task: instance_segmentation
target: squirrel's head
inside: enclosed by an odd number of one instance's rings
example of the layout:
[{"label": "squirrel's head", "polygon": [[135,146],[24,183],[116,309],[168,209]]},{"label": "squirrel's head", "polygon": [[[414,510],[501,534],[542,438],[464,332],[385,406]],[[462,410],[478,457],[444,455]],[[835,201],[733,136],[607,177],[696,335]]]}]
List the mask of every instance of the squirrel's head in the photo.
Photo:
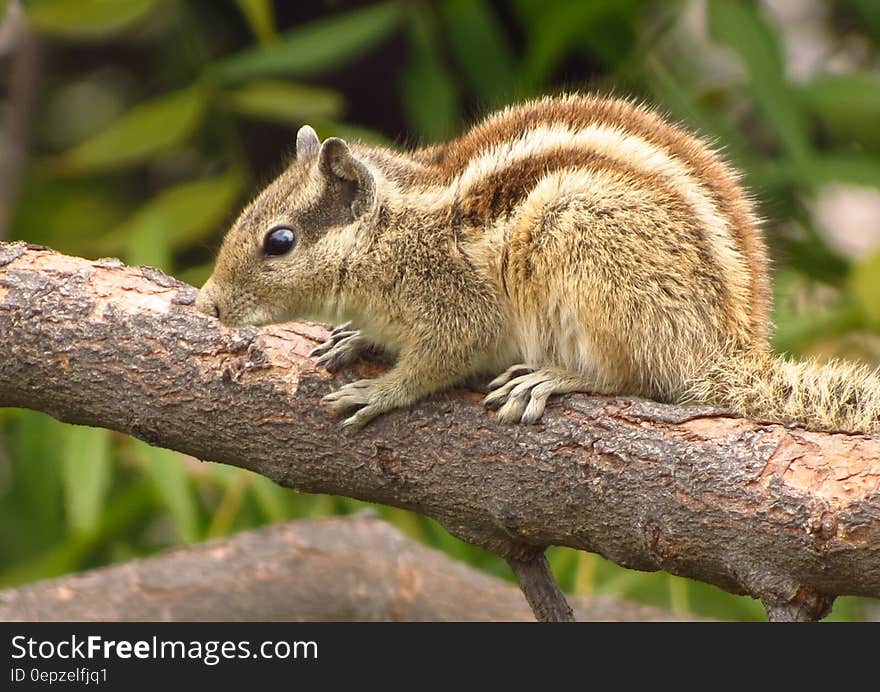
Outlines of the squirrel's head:
[{"label": "squirrel's head", "polygon": [[196,306],[201,312],[215,316],[228,325],[259,325],[306,317],[329,319],[333,317],[336,295],[350,255],[368,233],[363,227],[373,223],[378,207],[375,176],[342,139],[330,138],[321,143],[312,127],[304,126],[298,131],[295,161],[243,211],[224,239],[212,275],[199,292]]}]

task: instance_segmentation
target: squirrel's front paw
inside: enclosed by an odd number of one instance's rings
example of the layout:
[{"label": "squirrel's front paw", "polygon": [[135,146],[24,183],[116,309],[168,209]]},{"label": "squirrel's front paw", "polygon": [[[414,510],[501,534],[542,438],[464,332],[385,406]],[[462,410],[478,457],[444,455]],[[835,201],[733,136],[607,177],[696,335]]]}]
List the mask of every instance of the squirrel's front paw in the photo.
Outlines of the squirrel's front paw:
[{"label": "squirrel's front paw", "polygon": [[323,397],[323,401],[329,404],[332,410],[339,415],[345,414],[353,409],[358,409],[355,413],[342,422],[343,427],[359,429],[377,416],[391,408],[378,402],[376,394],[376,379],[364,379],[347,384]]},{"label": "squirrel's front paw", "polygon": [[360,330],[352,330],[349,322],[334,329],[328,339],[315,348],[309,353],[310,357],[318,357],[316,364],[325,368],[331,372],[335,372],[357,361],[364,352],[370,349],[370,343],[362,336]]}]

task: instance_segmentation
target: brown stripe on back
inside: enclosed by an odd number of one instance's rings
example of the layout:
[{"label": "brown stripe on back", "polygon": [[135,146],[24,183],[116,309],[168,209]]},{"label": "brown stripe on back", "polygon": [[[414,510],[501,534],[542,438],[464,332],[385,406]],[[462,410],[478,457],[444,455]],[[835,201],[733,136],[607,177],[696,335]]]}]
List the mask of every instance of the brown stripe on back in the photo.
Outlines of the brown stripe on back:
[{"label": "brown stripe on back", "polygon": [[[467,235],[488,226],[493,220],[511,215],[528,196],[542,178],[551,173],[568,169],[574,171],[579,169],[614,173],[630,189],[644,190],[648,198],[662,205],[677,223],[668,229],[672,233],[678,228],[684,229],[684,235],[670,238],[666,249],[674,255],[676,247],[694,247],[700,259],[700,265],[705,268],[702,279],[714,287],[713,295],[706,297],[734,332],[740,331],[733,323],[734,317],[726,284],[721,275],[721,271],[700,226],[696,213],[679,191],[662,175],[633,170],[627,163],[601,154],[574,147],[551,150],[529,159],[519,160],[481,179],[453,204],[451,221],[457,235]],[[506,281],[507,255],[502,256],[502,280]],[[533,240],[524,236],[519,241],[527,245]]]},{"label": "brown stripe on back", "polygon": [[727,165],[703,142],[680,126],[671,124],[652,111],[626,100],[583,96],[578,95],[530,102],[498,113],[442,148],[426,151],[419,159],[430,165],[423,182],[449,182],[465,168],[470,160],[496,145],[520,137],[524,132],[537,126],[559,124],[575,130],[594,124],[613,125],[665,150],[693,170],[697,179],[706,189],[722,214],[728,219],[735,245],[748,264],[750,271],[752,330],[756,337],[763,339],[766,335],[769,306],[768,265],[766,250],[749,201]]},{"label": "brown stripe on back", "polygon": [[736,249],[748,262],[752,303],[752,334],[762,339],[766,337],[769,307],[768,260],[764,243],[749,201],[729,168],[706,144],[682,127],[668,123],[656,113],[623,100],[592,99],[598,115],[605,121],[620,123],[626,130],[637,134],[647,141],[661,146],[695,171],[701,184],[707,188],[720,211],[728,219]]},{"label": "brown stripe on back", "polygon": [[616,163],[604,155],[579,147],[560,147],[546,150],[535,156],[514,160],[479,179],[455,199],[450,210],[452,226],[456,228],[473,229],[485,227],[497,219],[509,217],[520,203],[530,194],[541,178],[555,171],[578,168],[591,169],[610,168]]}]

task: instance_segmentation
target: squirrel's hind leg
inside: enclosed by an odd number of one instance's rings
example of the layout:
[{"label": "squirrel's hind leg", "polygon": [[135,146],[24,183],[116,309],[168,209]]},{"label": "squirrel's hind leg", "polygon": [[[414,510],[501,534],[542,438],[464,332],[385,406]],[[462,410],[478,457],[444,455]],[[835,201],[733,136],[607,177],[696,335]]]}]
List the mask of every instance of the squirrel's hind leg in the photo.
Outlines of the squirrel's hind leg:
[{"label": "squirrel's hind leg", "polygon": [[582,376],[559,368],[550,367],[533,370],[526,365],[520,364],[511,367],[489,384],[490,393],[484,398],[484,405],[491,410],[498,410],[497,419],[510,423],[520,422],[528,424],[537,422],[543,414],[550,395],[568,393],[577,391],[588,392],[597,392],[596,385]]}]

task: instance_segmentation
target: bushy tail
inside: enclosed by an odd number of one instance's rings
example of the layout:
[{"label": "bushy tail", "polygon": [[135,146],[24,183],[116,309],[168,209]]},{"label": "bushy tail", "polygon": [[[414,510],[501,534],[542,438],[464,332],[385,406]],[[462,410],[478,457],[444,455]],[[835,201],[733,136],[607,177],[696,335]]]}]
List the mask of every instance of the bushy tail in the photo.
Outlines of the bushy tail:
[{"label": "bushy tail", "polygon": [[692,385],[690,394],[701,401],[731,409],[746,416],[762,420],[785,422],[799,422],[814,430],[834,430],[869,433],[880,432],[880,375],[866,366],[839,361],[824,363],[810,361],[794,362],[769,352],[716,359]]}]

